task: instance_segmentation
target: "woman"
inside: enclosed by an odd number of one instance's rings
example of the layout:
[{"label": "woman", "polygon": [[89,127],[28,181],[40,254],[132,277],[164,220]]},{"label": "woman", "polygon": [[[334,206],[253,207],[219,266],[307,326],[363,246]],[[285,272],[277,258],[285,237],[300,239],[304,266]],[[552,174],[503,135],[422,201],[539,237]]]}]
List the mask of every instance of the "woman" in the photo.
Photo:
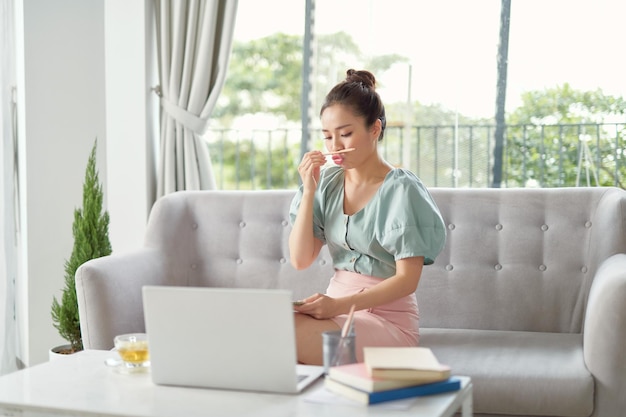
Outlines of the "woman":
[{"label": "woman", "polygon": [[320,170],[327,162],[326,155],[317,149],[304,155],[298,169],[303,183],[291,205],[292,231],[289,238],[291,262],[297,270],[309,267],[316,258],[324,244],[328,245],[335,271],[325,294],[314,294],[304,299],[302,305],[294,306],[298,357],[301,363],[322,364],[322,332],[341,329],[351,307],[355,306],[354,323],[356,335],[357,359],[363,361],[362,346],[417,346],[419,337],[419,316],[415,294],[423,266],[432,263],[445,244],[445,230],[443,221],[436,205],[419,179],[409,171],[391,166],[379,153],[377,145],[383,138],[385,123],[384,107],[378,94],[374,75],[367,71],[357,71],[347,70],[347,77],[329,92],[320,113],[326,149],[331,155],[334,166]]}]

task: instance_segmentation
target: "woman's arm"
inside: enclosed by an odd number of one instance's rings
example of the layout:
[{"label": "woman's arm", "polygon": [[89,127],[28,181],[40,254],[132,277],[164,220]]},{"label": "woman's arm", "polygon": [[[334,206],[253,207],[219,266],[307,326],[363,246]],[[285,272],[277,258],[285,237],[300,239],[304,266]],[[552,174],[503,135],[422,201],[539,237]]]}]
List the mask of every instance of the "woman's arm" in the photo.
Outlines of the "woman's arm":
[{"label": "woman's arm", "polygon": [[304,190],[302,198],[294,224],[289,237],[290,260],[295,269],[301,270],[309,267],[318,256],[323,244],[320,240],[315,237],[313,233],[313,198],[314,192],[308,192]]},{"label": "woman's arm", "polygon": [[345,297],[337,298],[332,298],[322,294],[315,294],[303,300],[307,303],[297,309],[298,311],[312,316],[319,319],[325,319],[348,313],[353,303],[356,310],[368,309],[385,304],[411,294],[416,291],[422,271],[425,257],[412,257],[396,261],[396,274],[384,280],[365,291]]},{"label": "woman's arm", "polygon": [[313,212],[315,192],[320,175],[320,168],[326,161],[322,153],[318,151],[313,151],[305,154],[298,168],[303,184],[302,197],[289,239],[290,259],[293,266],[298,270],[308,268],[320,253],[323,242],[315,237],[313,231]]}]

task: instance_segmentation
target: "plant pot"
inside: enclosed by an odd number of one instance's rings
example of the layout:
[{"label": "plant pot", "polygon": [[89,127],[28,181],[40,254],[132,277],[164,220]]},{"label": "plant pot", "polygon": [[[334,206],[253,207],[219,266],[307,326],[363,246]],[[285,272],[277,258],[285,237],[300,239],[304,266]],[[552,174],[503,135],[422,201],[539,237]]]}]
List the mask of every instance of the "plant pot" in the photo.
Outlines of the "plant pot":
[{"label": "plant pot", "polygon": [[62,359],[74,353],[71,348],[71,344],[64,344],[66,345],[62,345],[54,347],[49,350],[49,361],[60,359]]}]

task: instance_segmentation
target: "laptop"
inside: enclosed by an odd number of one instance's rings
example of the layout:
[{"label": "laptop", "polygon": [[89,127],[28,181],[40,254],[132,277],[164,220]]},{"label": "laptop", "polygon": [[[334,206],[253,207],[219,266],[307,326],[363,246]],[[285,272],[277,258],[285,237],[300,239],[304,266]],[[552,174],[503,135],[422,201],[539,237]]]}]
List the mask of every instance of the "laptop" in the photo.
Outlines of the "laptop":
[{"label": "laptop", "polygon": [[323,366],[297,365],[294,322],[291,291],[284,290],[161,286],[144,286],[142,290],[145,323],[150,352],[151,378],[155,384],[206,388],[283,393],[299,393],[323,374]]}]

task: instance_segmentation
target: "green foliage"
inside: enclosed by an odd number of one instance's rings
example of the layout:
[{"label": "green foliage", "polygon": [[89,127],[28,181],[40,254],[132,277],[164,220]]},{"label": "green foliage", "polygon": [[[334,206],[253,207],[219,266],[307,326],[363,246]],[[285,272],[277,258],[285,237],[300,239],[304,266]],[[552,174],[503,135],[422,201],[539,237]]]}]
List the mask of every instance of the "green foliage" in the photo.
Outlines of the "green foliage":
[{"label": "green foliage", "polygon": [[[234,41],[227,78],[213,115],[222,127],[230,126],[234,118],[246,114],[265,113],[280,117],[286,121],[299,121],[301,117],[301,102],[303,67],[303,36],[276,33],[265,37],[245,42]],[[340,80],[345,79],[345,73],[348,68],[367,68],[378,76],[397,62],[408,62],[408,58],[393,54],[365,58],[350,35],[342,31],[334,34],[320,35],[316,40],[316,48],[313,53],[315,66],[313,85],[312,108],[318,109],[327,92]]]},{"label": "green foliage", "polygon": [[[522,95],[522,105],[507,116],[503,161],[503,182],[508,187],[541,186],[545,187],[586,185],[588,175],[592,184],[623,186],[621,178],[626,176],[625,128],[626,100],[605,94],[600,90],[579,92],[566,83],[555,88],[527,92]],[[300,120],[302,77],[302,36],[276,33],[263,38],[234,44],[227,80],[214,114],[216,126],[229,127],[235,117],[249,114],[262,113],[274,116],[285,126],[294,126]],[[459,115],[439,104],[423,105],[415,101],[411,110],[411,153],[408,168],[413,170],[432,186],[489,186],[493,168],[493,118],[478,120]],[[223,188],[276,188],[289,187],[299,182],[296,168],[300,152],[299,137],[278,145],[252,139],[224,141],[212,144],[211,154],[221,168],[217,175]],[[408,62],[407,58],[394,54],[370,57],[363,54],[351,36],[344,32],[317,36],[313,53],[312,108],[319,109],[327,91],[344,77],[347,68],[370,69],[378,78],[395,64]],[[396,165],[407,163],[405,140],[406,103],[385,103],[388,128],[382,145],[383,155]],[[310,147],[322,148],[317,132],[313,132]]]},{"label": "green foliage", "polygon": [[285,141],[275,146],[269,146],[269,140],[265,143],[251,139],[241,139],[235,142],[226,141],[209,145],[209,151],[211,155],[219,155],[219,161],[223,169],[216,173],[217,181],[222,189],[286,189],[293,188],[298,185],[299,177],[296,167],[299,160],[299,143],[294,143],[290,145]]},{"label": "green foliage", "polygon": [[601,123],[612,120],[616,115],[624,115],[626,111],[626,101],[621,97],[606,95],[599,89],[592,91],[581,91],[573,89],[567,82],[562,85],[540,91],[531,91],[521,94],[522,104],[507,119],[507,124],[560,124],[583,123]]},{"label": "green foliage", "polygon": [[73,249],[69,260],[65,261],[65,284],[60,303],[54,296],[51,311],[53,324],[63,338],[70,342],[73,351],[83,350],[75,284],[75,273],[79,266],[89,260],[111,254],[112,250],[108,235],[109,215],[107,211],[102,212],[103,206],[103,194],[96,168],[96,159],[97,139],[92,149],[87,165],[83,187],[83,209],[75,209],[72,228],[74,239]]},{"label": "green foliage", "polygon": [[620,178],[626,177],[626,160],[623,152],[625,131],[623,126],[607,124],[607,121],[622,119],[626,111],[626,101],[622,98],[603,94],[601,90],[591,91],[580,91],[572,89],[566,82],[564,85],[542,91],[530,91],[522,95],[522,105],[509,116],[506,137],[505,174],[508,186],[524,186],[530,182],[545,187],[587,185],[587,173],[590,185],[610,186],[616,184],[623,187]]},{"label": "green foliage", "polygon": [[227,81],[224,86],[217,106],[212,116],[218,118],[224,118],[223,124],[227,125],[232,118],[239,115],[263,112],[283,115],[288,120],[298,120],[300,116],[299,98],[301,91],[302,65],[302,40],[300,36],[277,33],[266,37],[246,42],[234,42],[229,67]]}]

